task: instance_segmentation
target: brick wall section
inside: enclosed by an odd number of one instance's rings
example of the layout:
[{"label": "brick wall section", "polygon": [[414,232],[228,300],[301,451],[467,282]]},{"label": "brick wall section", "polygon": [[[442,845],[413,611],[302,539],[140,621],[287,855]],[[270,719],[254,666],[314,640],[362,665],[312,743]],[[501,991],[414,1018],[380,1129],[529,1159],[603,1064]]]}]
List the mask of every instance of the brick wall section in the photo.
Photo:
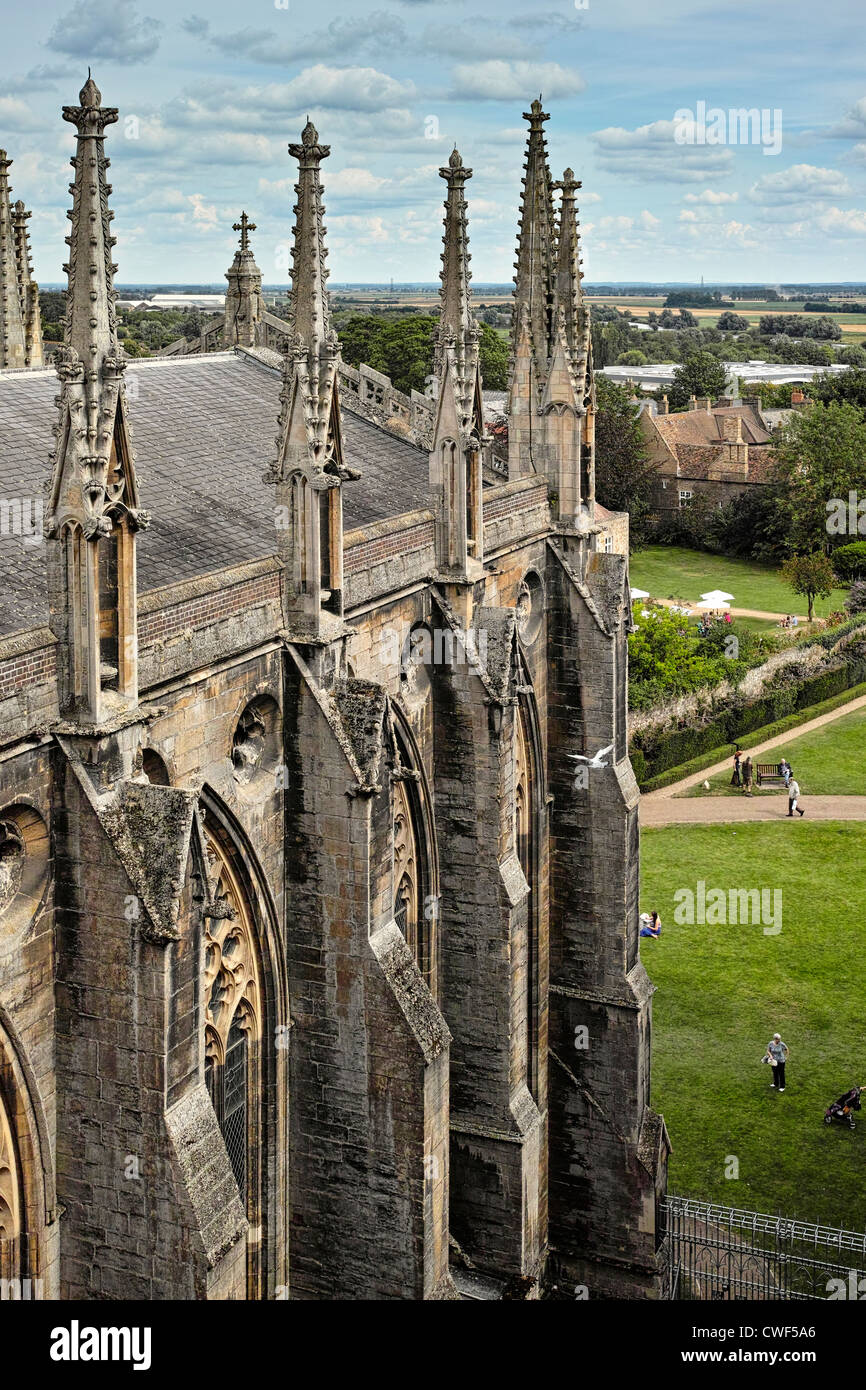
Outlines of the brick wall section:
[{"label": "brick wall section", "polygon": [[230,616],[280,598],[280,577],[278,572],[224,588],[144,615],[139,620],[139,644],[144,649],[159,640],[166,640],[190,628],[202,628],[221,621]]},{"label": "brick wall section", "polygon": [[484,491],[484,551],[486,555],[501,546],[515,544],[548,528],[550,523],[547,481],[534,477],[517,479],[501,487]]}]

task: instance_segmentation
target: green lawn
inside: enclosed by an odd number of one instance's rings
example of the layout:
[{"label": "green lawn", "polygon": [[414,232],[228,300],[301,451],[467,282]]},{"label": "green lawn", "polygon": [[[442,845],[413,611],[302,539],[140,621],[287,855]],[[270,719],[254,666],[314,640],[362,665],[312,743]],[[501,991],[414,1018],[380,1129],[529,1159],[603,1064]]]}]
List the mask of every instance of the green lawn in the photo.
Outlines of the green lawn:
[{"label": "green lawn", "polygon": [[[866,1108],[855,1132],[822,1123],[825,1106],[853,1084],[866,1084],[866,1059],[862,1054],[863,905],[866,900],[866,824],[796,822],[665,828],[643,832],[641,908],[659,910],[664,928],[659,941],[641,940],[642,959],[654,984],[652,1105],[664,1114],[672,1142],[669,1188],[676,1193],[858,1230],[866,1227]],[[701,880],[711,887],[782,890],[782,930],[766,936],[761,925],[676,925],[674,893]],[[771,1068],[758,1064],[770,1036],[778,1029],[791,1050],[785,1094],[771,1091]],[[732,1155],[739,1161],[738,1180],[724,1177]]]},{"label": "green lawn", "polygon": [[[681,547],[651,546],[634,554],[630,561],[630,581],[632,586],[646,590],[656,599],[680,598],[696,604],[702,592],[719,589],[734,595],[734,606],[778,613],[806,613],[805,599],[795,595],[776,570],[746,560],[727,558]],[[818,617],[843,608],[848,591],[837,589],[825,600],[816,600],[815,612]]]},{"label": "green lawn", "polygon": [[[809,795],[866,795],[866,706],[848,715],[843,716],[810,733],[795,737],[760,757],[761,762],[780,762],[783,756],[787,758],[802,789],[805,808]],[[711,776],[709,793],[700,784],[685,794],[692,796],[742,795],[741,791],[730,786],[731,770]],[[752,791],[757,795],[785,795],[778,788],[759,789],[756,785]]]}]

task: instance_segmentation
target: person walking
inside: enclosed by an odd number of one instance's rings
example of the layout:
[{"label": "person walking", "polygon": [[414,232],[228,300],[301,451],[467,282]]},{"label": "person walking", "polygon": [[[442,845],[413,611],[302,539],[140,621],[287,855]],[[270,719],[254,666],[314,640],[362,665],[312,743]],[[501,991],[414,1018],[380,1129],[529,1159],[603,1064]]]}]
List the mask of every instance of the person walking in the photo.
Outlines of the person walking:
[{"label": "person walking", "polygon": [[751,756],[748,754],[742,767],[742,777],[744,794],[748,796],[752,796],[752,790],[753,768]]},{"label": "person walking", "polygon": [[792,770],[790,765],[784,757],[780,763],[780,772],[783,777],[786,789],[790,782],[792,774]]},{"label": "person walking", "polygon": [[798,805],[800,794],[800,788],[798,783],[792,774],[788,784],[788,817],[793,817],[795,811],[802,817],[805,813],[803,809]]},{"label": "person walking", "polygon": [[741,756],[739,748],[737,746],[735,749],[733,765],[733,771],[730,786],[741,787]]},{"label": "person walking", "polygon": [[770,1088],[783,1092],[785,1088],[785,1068],[790,1049],[782,1040],[777,1031],[767,1046],[762,1062],[769,1062],[773,1068],[773,1081]]}]

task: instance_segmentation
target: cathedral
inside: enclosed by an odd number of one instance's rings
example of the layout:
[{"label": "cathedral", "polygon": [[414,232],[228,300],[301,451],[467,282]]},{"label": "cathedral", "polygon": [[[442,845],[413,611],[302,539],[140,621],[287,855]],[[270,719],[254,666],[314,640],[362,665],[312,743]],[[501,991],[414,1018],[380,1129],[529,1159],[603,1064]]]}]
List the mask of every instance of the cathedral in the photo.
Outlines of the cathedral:
[{"label": "cathedral", "polygon": [[9,202],[6,155],[0,155],[0,895],[0,1280],[46,1300],[658,1298],[665,1251],[659,1214],[669,1147],[663,1119],[650,1108],[651,986],[638,955],[638,791],[627,754],[628,557],[604,550],[594,495],[594,387],[573,172],[552,180],[540,100],[530,106],[519,218],[509,388],[507,469],[493,470],[469,280],[467,168],[456,148],[443,168],[444,234],[432,395],[406,401],[383,378],[344,367],[327,291],[322,165],[331,152],[309,120],[288,154],[297,166],[289,324],[268,328],[245,215],[218,335],[192,352],[127,362],[118,339],[111,206],[123,217],[123,161],[109,183],[105,140],[118,117],[90,78],[62,118],[74,128],[64,344],[44,368],[23,206]]}]

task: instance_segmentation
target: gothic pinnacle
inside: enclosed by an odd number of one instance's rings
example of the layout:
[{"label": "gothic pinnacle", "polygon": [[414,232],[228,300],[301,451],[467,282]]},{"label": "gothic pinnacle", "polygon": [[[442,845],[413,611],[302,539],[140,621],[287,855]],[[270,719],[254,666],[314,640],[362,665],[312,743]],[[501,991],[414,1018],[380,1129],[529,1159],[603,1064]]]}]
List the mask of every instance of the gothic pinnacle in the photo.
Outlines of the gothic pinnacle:
[{"label": "gothic pinnacle", "polygon": [[457,374],[457,389],[462,404],[467,410],[472,394],[478,359],[478,330],[470,305],[470,279],[465,185],[473,171],[465,166],[455,145],[447,166],[440,168],[439,175],[448,182],[445,207],[440,299],[440,315],[434,350],[434,372],[440,378],[448,356],[452,355]]},{"label": "gothic pinnacle", "polygon": [[566,168],[562,179],[551,186],[561,193],[558,233],[558,245],[554,307],[555,321],[562,313],[568,345],[574,359],[581,353],[584,331],[584,309],[581,285],[580,248],[575,193],[582,185],[575,177],[572,169]]},{"label": "gothic pinnacle", "polygon": [[5,150],[0,150],[0,367],[23,367],[27,365],[27,354],[24,305],[22,300],[20,270],[17,252],[15,220],[10,205],[10,192],[8,180],[8,170],[13,161],[8,158]]}]

